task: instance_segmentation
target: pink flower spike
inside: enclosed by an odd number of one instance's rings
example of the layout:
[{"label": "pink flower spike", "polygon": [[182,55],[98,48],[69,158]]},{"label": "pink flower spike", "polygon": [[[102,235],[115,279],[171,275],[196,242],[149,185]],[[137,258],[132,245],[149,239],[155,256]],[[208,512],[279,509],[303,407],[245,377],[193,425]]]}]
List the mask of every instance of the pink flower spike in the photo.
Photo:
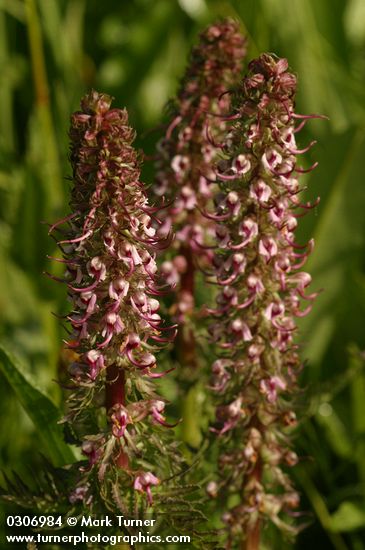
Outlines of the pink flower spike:
[{"label": "pink flower spike", "polygon": [[[217,244],[211,264],[205,270],[208,283],[217,283],[216,307],[204,310],[211,316],[208,327],[209,339],[215,356],[209,388],[214,392],[217,424],[209,429],[219,437],[216,443],[219,453],[215,475],[220,493],[232,496],[232,506],[228,502],[223,518],[227,532],[227,547],[257,547],[261,523],[270,521],[279,526],[284,525],[288,502],[298,503],[298,499],[287,473],[281,467],[294,466],[298,459],[290,450],[288,434],[282,431],[293,416],[291,394],[297,390],[297,376],[302,368],[296,341],[297,318],[309,314],[316,293],[308,293],[311,277],[298,269],[304,264],[312,250],[311,240],[303,248],[295,242],[299,216],[294,213],[296,208],[310,206],[299,202],[301,168],[297,167],[297,156],[307,151],[314,143],[302,149],[296,144],[295,134],[304,124],[295,127],[295,101],[296,77],[288,71],[288,61],[265,53],[249,64],[248,74],[240,85],[230,90],[232,123],[226,125],[228,130],[222,154],[213,166],[219,178],[212,186],[215,210],[210,217],[215,223],[214,231]],[[304,300],[309,300],[308,308],[302,306]]]},{"label": "pink flower spike", "polygon": [[[81,452],[89,459],[86,467],[75,464],[74,472],[80,483],[72,494],[74,501],[82,500],[86,509],[102,506],[102,495],[107,493],[111,475],[115,481],[115,490],[131,498],[130,475],[135,472],[134,489],[146,494],[149,506],[152,502],[151,488],[160,481],[150,472],[138,471],[142,457],[162,469],[164,462],[152,448],[156,435],[162,448],[174,458],[178,454],[165,436],[170,425],[165,420],[162,405],[152,378],[164,376],[169,371],[152,373],[157,367],[155,353],[174,339],[176,326],[163,326],[159,312],[160,304],[156,298],[167,285],[160,287],[161,276],[156,261],[156,253],[171,243],[173,237],[170,223],[164,237],[157,229],[165,225],[165,219],[158,216],[159,209],[149,205],[144,184],[140,180],[140,156],[133,147],[135,132],[129,125],[127,110],[110,109],[112,99],[108,96],[92,91],[83,98],[80,111],[72,114],[70,133],[70,158],[72,167],[71,214],[50,228],[51,233],[62,222],[60,247],[66,269],[64,279],[57,278],[66,285],[71,312],[64,316],[72,325],[68,345],[73,353],[67,370],[73,381],[64,387],[70,390],[66,419],[80,444]],[[174,162],[169,161],[169,170],[182,178],[189,167],[189,157],[176,151]],[[180,180],[183,188],[181,209],[193,211],[196,201],[194,193]],[[179,277],[184,271],[180,260],[173,266]],[[207,159],[213,152],[208,148],[204,152]],[[162,204],[166,209],[169,205],[163,198]],[[89,476],[99,480],[96,485]],[[169,130],[172,136],[173,124]]]}]

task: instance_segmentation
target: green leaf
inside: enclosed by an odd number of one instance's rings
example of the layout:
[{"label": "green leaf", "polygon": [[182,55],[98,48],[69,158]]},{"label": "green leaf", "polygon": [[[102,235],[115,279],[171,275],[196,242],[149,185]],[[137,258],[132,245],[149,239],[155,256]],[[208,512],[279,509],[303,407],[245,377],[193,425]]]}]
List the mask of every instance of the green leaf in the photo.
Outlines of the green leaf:
[{"label": "green leaf", "polygon": [[316,420],[320,425],[324,434],[333,450],[339,457],[343,458],[352,459],[354,450],[352,442],[349,437],[344,424],[331,406],[324,408],[323,405],[319,408],[319,412],[316,416]]},{"label": "green leaf", "polygon": [[356,530],[356,529],[365,527],[365,512],[364,507],[354,503],[348,501],[344,501],[339,507],[336,511],[331,517],[330,526],[332,531],[337,532],[346,532]]},{"label": "green leaf", "polygon": [[60,411],[48,397],[38,389],[33,381],[22,365],[0,344],[0,369],[13,389],[19,401],[33,422],[36,428],[44,447],[45,452],[53,462],[55,466],[60,466],[75,461],[72,451],[63,441],[62,429],[57,423],[60,416]]},{"label": "green leaf", "polygon": [[365,38],[365,3],[361,0],[349,0],[346,6],[344,21],[345,27],[350,40],[355,44],[361,45]]},{"label": "green leaf", "polygon": [[181,435],[182,439],[194,448],[198,448],[202,441],[203,436],[201,431],[202,427],[202,404],[204,400],[204,394],[203,394],[201,385],[199,383],[190,388],[183,400],[182,412]]},{"label": "green leaf", "polygon": [[342,156],[342,161],[338,169],[338,173],[319,208],[320,218],[314,233],[315,249],[306,265],[306,269],[313,277],[313,288],[325,290],[317,299],[311,314],[299,322],[305,346],[304,354],[312,364],[320,365],[338,323],[338,316],[344,304],[353,314],[359,307],[358,296],[354,293],[350,294],[351,303],[349,303],[344,291],[349,283],[352,272],[358,270],[364,243],[363,190],[361,183],[364,177],[364,169],[365,133],[363,128],[354,129],[352,140],[348,139],[347,146],[341,141],[344,151],[340,151],[334,140],[330,142],[326,155],[322,155],[324,165],[329,166],[331,154],[334,158]]}]

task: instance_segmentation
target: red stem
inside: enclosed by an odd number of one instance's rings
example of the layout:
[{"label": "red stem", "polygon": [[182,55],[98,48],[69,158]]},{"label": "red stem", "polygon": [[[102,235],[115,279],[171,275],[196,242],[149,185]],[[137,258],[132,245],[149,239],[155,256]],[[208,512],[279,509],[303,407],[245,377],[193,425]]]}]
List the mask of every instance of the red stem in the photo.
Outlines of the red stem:
[{"label": "red stem", "polygon": [[[242,550],[259,550],[260,546],[260,520],[258,519],[252,528],[247,532],[247,536],[245,540],[242,545]],[[259,458],[251,475],[255,479],[260,482],[262,473],[262,466]]]},{"label": "red stem", "polygon": [[107,369],[106,378],[106,408],[108,412],[114,405],[119,404],[125,405],[125,373],[124,369],[119,367],[115,364],[111,364]]},{"label": "red stem", "polygon": [[[118,404],[125,405],[125,370],[119,367],[114,363],[107,368],[106,379],[106,394],[105,403],[107,413],[114,405]],[[128,469],[128,456],[121,449],[119,455],[115,459],[116,465],[123,469]]]},{"label": "red stem", "polygon": [[258,520],[255,524],[252,530],[248,532],[246,541],[245,542],[244,546],[244,550],[259,550],[260,546],[260,521]]}]

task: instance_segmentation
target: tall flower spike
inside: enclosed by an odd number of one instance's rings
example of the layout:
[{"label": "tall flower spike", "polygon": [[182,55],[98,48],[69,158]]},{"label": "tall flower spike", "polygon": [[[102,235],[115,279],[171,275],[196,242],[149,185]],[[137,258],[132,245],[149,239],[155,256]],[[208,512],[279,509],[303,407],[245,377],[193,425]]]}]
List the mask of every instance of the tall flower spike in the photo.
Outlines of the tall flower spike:
[{"label": "tall flower spike", "polygon": [[248,75],[236,91],[232,100],[233,112],[228,118],[233,121],[216,170],[219,188],[216,198],[216,238],[218,243],[213,262],[218,291],[215,308],[211,309],[210,336],[218,355],[212,367],[212,388],[216,395],[216,421],[212,431],[217,435],[220,452],[217,480],[211,480],[207,488],[208,494],[225,502],[234,495],[237,503],[225,511],[223,517],[228,533],[227,548],[238,548],[243,539],[247,550],[259,549],[260,527],[268,520],[290,533],[295,533],[294,527],[284,521],[299,504],[299,497],[283,468],[297,464],[297,456],[289,447],[287,428],[295,423],[295,414],[291,408],[291,395],[295,391],[301,364],[294,341],[297,328],[296,318],[308,314],[316,294],[307,294],[311,276],[301,270],[313,246],[312,240],[305,246],[298,245],[295,239],[299,208],[311,205],[300,205],[298,176],[304,170],[298,166],[298,156],[310,147],[300,151],[296,145],[297,121],[304,117],[294,113],[294,96],[296,88],[296,77],[288,71],[288,62],[265,53],[250,63]]},{"label": "tall flower spike", "polygon": [[[145,494],[148,504],[152,502],[152,488],[158,484],[158,477],[149,470],[157,468],[162,456],[153,464],[147,463],[157,452],[152,443],[159,441],[160,434],[159,425],[167,426],[164,415],[165,404],[157,395],[150,379],[163,376],[165,372],[157,372],[155,351],[174,338],[174,327],[162,328],[159,313],[157,269],[153,252],[166,245],[156,233],[140,175],[139,161],[133,148],[134,132],[129,125],[126,110],[110,109],[111,97],[93,92],[83,98],[80,111],[72,115],[70,132],[71,144],[70,156],[73,170],[73,185],[70,205],[73,214],[51,228],[67,223],[66,229],[59,229],[62,236],[58,242],[63,254],[66,267],[66,280],[72,312],[67,316],[73,330],[67,345],[76,353],[77,360],[70,366],[74,392],[70,395],[67,420],[72,423],[80,442],[83,454],[90,463],[83,469],[77,493],[84,502],[89,502],[99,494],[106,495],[112,478],[117,484],[117,491],[130,489]],[[104,489],[91,492],[95,469],[101,484],[105,480]],[[105,393],[106,418],[103,411],[101,397]]]},{"label": "tall flower spike", "polygon": [[[183,364],[194,366],[194,336],[189,321],[194,309],[194,284],[196,258],[205,267],[213,253],[204,247],[204,242],[213,224],[212,220],[202,214],[212,195],[212,182],[214,175],[211,168],[216,152],[214,142],[219,140],[227,124],[218,117],[229,109],[230,98],[228,94],[223,95],[238,79],[246,51],[245,40],[240,33],[238,24],[228,19],[210,26],[201,34],[199,43],[192,51],[189,66],[183,79],[176,99],[171,103],[171,122],[163,139],[159,144],[157,153],[155,194],[166,198],[169,205],[164,212],[164,223],[158,230],[162,235],[169,232],[172,226],[176,234],[173,250],[168,252],[166,260],[162,264],[162,271],[167,281],[176,286],[176,299],[172,311],[180,325],[186,324],[179,333],[178,347],[184,350]],[[208,130],[206,123],[208,112],[215,112],[218,116]]]}]

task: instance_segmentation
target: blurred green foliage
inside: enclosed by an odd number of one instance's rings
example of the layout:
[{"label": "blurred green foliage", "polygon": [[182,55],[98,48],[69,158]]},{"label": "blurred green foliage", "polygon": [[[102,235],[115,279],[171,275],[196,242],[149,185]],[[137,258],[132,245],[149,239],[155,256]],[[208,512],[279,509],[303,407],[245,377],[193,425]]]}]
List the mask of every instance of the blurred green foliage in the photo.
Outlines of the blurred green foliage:
[{"label": "blurred green foliage", "polygon": [[[298,112],[326,114],[330,121],[311,121],[301,135],[303,145],[312,139],[319,140],[308,161],[319,160],[319,168],[307,177],[308,189],[306,200],[321,195],[322,203],[301,222],[302,242],[314,234],[316,247],[308,266],[315,288],[323,289],[311,315],[302,321],[302,355],[308,360],[303,371],[302,420],[295,444],[303,458],[297,470],[297,482],[304,496],[302,508],[310,512],[305,516],[308,526],[294,545],[272,541],[272,548],[365,550],[365,377],[364,366],[365,272],[365,213],[365,2],[361,0],[131,0],[0,0],[0,281],[1,341],[22,361],[25,370],[14,384],[2,352],[0,410],[5,428],[0,433],[1,462],[6,472],[15,467],[20,474],[38,466],[39,434],[53,433],[31,408],[44,401],[50,409],[49,423],[54,417],[54,407],[62,398],[54,380],[63,366],[60,356],[62,329],[50,312],[66,310],[64,290],[41,275],[44,270],[57,274],[57,266],[51,266],[45,255],[58,255],[42,221],[53,221],[67,211],[68,182],[67,135],[70,112],[77,109],[80,96],[91,87],[114,95],[116,106],[128,106],[131,122],[140,134],[136,143],[150,153],[158,134],[163,106],[174,93],[185,66],[187,54],[200,29],[221,15],[231,15],[239,19],[250,40],[249,53],[251,58],[266,50],[288,58],[291,67],[299,76]],[[29,390],[30,410],[25,395],[32,376],[44,390]],[[43,444],[42,452],[50,458],[56,452]],[[145,178],[149,183],[152,170],[146,165]],[[191,390],[191,408],[198,401]]]}]

